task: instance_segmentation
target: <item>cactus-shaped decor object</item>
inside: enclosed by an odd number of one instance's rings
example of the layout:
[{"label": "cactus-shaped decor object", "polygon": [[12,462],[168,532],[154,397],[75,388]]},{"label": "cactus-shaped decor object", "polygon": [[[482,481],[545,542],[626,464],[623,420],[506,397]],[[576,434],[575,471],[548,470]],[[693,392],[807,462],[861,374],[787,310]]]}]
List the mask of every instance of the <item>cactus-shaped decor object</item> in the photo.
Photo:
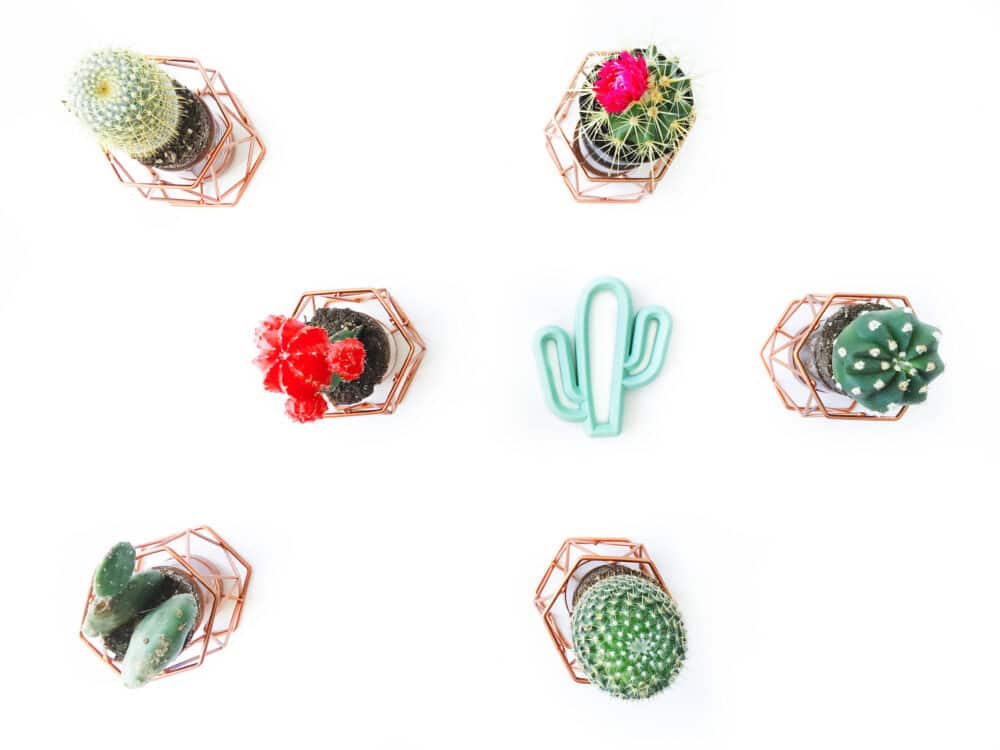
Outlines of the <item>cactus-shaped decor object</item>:
[{"label": "cactus-shaped decor object", "polygon": [[132,545],[124,541],[113,546],[102,560],[94,576],[93,586],[94,596],[89,605],[83,628],[84,635],[100,638],[113,660],[122,662],[123,681],[127,687],[140,687],[164,670],[190,641],[194,630],[204,613],[202,595],[195,580],[184,569],[168,566],[134,572],[136,553]]},{"label": "cactus-shaped decor object", "polygon": [[583,578],[575,593],[571,624],[573,649],[589,681],[615,696],[628,699],[647,698],[663,690],[672,683],[682,667],[686,651],[686,634],[683,622],[673,599],[655,580],[632,568],[613,564],[596,567]]},{"label": "cactus-shaped decor object", "polygon": [[690,79],[680,67],[678,59],[666,57],[652,44],[648,48],[625,51],[605,57],[588,71],[579,97],[580,123],[577,141],[582,154],[592,169],[611,176],[658,160],[676,150],[688,134],[695,118],[695,108]]},{"label": "cactus-shaped decor object", "polygon": [[[539,331],[535,340],[535,350],[545,398],[550,410],[564,420],[585,422],[588,433],[592,436],[615,436],[621,433],[625,390],[646,385],[658,375],[664,364],[672,327],[671,316],[665,308],[658,306],[643,307],[634,316],[630,292],[621,280],[609,277],[596,279],[585,291],[578,306],[575,341],[562,327],[550,326]],[[595,299],[602,293],[610,293],[616,299],[617,311],[608,415],[606,421],[600,421],[596,412],[591,365],[591,314]],[[549,344],[555,346],[558,373],[554,372],[549,361]],[[649,332],[654,326],[655,334],[649,344]]]},{"label": "cactus-shaped decor object", "polygon": [[901,308],[888,310],[864,310],[839,333],[832,347],[832,371],[838,388],[869,410],[882,413],[895,410],[902,405],[918,403],[926,400],[930,382],[943,372],[945,366],[937,352],[941,334],[939,330],[918,320],[911,311]]},{"label": "cactus-shaped decor object", "polygon": [[202,100],[192,91],[171,78],[151,60],[127,50],[100,50],[84,58],[72,74],[68,88],[66,105],[97,138],[106,149],[117,149],[148,166],[166,170],[188,169],[202,159],[213,144],[214,130],[213,117]]}]

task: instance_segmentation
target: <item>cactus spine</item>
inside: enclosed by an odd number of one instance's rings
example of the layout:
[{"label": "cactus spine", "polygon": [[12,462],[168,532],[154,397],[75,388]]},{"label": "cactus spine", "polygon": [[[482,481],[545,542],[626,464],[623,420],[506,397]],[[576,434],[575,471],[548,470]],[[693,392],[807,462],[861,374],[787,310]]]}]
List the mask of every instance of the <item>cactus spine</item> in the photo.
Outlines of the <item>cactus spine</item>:
[{"label": "cactus spine", "polygon": [[186,593],[173,596],[144,617],[133,632],[122,666],[123,683],[129,688],[139,688],[157,675],[175,659],[182,649],[189,633],[195,624],[196,610],[195,597]]},{"label": "cactus spine", "polygon": [[588,679],[595,685],[617,697],[629,699],[647,698],[668,687],[680,671],[686,654],[686,634],[682,619],[672,598],[653,580],[633,570],[606,566],[602,575],[581,594],[572,614],[571,627],[574,652]]},{"label": "cactus spine", "polygon": [[182,107],[171,78],[157,65],[140,55],[124,50],[101,50],[83,59],[72,74],[68,89],[67,106],[96,136],[105,147],[119,149],[136,158],[148,157],[176,137],[182,114]]},{"label": "cactus spine", "polygon": [[[546,400],[550,410],[564,420],[585,422],[591,436],[615,436],[621,433],[624,390],[642,386],[652,381],[662,369],[668,347],[672,324],[669,312],[661,306],[644,306],[633,317],[631,296],[622,281],[608,277],[596,279],[587,289],[578,306],[575,342],[564,329],[554,326],[543,328],[535,338],[535,351]],[[612,293],[617,303],[612,378],[608,420],[598,421],[592,387],[590,344],[590,325],[591,311],[595,298],[602,293]],[[549,344],[555,345],[558,373],[553,372],[548,359]],[[655,324],[656,332],[652,344],[648,345],[648,332]],[[562,395],[572,404],[568,408],[560,397],[557,382],[561,384]]]},{"label": "cactus spine", "polygon": [[941,331],[920,321],[907,309],[896,309],[862,313],[841,332],[834,343],[832,357],[833,372],[838,388],[866,408],[881,413],[894,410],[904,405],[923,402],[927,396],[930,382],[944,372],[944,364],[937,352]]}]

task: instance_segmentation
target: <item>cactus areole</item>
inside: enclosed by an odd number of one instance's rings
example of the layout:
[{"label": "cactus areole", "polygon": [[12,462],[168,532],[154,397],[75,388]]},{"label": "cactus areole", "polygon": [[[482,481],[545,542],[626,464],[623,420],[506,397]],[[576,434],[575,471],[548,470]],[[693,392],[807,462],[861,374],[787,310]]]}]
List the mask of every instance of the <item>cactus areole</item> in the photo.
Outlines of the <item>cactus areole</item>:
[{"label": "cactus areole", "polygon": [[695,108],[690,79],[680,67],[677,59],[665,57],[652,45],[647,48],[621,52],[602,59],[585,73],[585,79],[579,99],[580,120],[576,135],[575,147],[589,169],[603,175],[619,174],[663,158],[677,149],[687,135],[695,119]]},{"label": "cactus areole", "polygon": [[168,76],[155,62],[127,50],[101,50],[84,58],[71,75],[65,104],[95,136],[105,148],[119,150],[149,167],[172,171],[189,169],[202,160],[215,142],[214,118],[203,101],[193,92]]},{"label": "cactus areole", "polygon": [[938,329],[922,322],[907,308],[890,308],[882,304],[866,302],[845,305],[824,320],[821,326],[811,334],[800,353],[803,364],[818,389],[844,394],[869,411],[882,414],[894,412],[903,406],[923,402],[927,398],[930,383],[944,371],[944,363],[937,354],[941,333]]},{"label": "cactus areole", "polygon": [[636,570],[618,565],[603,565],[591,571],[581,582],[573,598],[574,604],[571,620],[573,649],[579,663],[590,682],[616,697],[634,699],[651,697],[672,684],[683,665],[686,652],[686,634],[682,619],[672,598],[656,581]]}]

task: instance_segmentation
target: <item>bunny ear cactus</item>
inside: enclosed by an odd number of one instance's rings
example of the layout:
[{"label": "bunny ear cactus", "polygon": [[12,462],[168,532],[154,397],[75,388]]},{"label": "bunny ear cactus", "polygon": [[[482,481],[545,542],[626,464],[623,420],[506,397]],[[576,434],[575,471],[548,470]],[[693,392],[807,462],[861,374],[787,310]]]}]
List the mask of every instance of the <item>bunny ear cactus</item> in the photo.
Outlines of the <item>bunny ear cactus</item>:
[{"label": "bunny ear cactus", "polygon": [[[575,342],[564,329],[554,326],[543,328],[536,336],[535,349],[544,395],[550,410],[564,420],[585,422],[590,436],[615,436],[621,433],[624,390],[646,385],[658,375],[664,365],[672,324],[669,312],[664,307],[652,306],[641,308],[633,317],[631,296],[622,281],[606,277],[594,281],[585,292],[578,307]],[[591,309],[596,298],[600,293],[610,293],[616,298],[617,307],[608,421],[598,421],[592,384],[590,342]],[[554,372],[548,360],[549,345],[555,345],[558,374]],[[649,344],[649,331],[655,327],[655,335]],[[559,394],[558,382],[563,396],[570,406],[566,406]]]},{"label": "bunny ear cactus", "polygon": [[171,79],[161,68],[143,56],[124,50],[101,50],[83,59],[72,74],[68,89],[67,106],[96,136],[102,144],[109,148],[119,149],[136,158],[148,157],[175,138],[181,117],[181,104]]},{"label": "bunny ear cactus", "polygon": [[864,312],[846,327],[837,338],[833,348],[833,374],[840,389],[868,410],[881,413],[894,410],[904,405],[922,402],[926,399],[930,383],[944,371],[944,364],[937,352],[941,334],[939,330],[921,322],[908,309],[898,308],[891,310]]},{"label": "bunny ear cactus", "polygon": [[195,622],[197,608],[194,596],[186,593],[173,596],[143,618],[133,633],[122,666],[122,675],[125,686],[129,688],[141,687],[165,669],[180,653]]},{"label": "bunny ear cactus", "polygon": [[600,577],[583,592],[575,603],[571,624],[573,648],[579,663],[590,682],[617,697],[629,699],[647,698],[668,687],[680,671],[686,654],[686,634],[682,619],[672,598],[655,581],[636,571],[615,566],[605,566]]},{"label": "bunny ear cactus", "polygon": [[678,148],[690,130],[695,118],[694,100],[689,77],[682,71],[676,58],[667,58],[652,45],[647,48],[625,51],[607,58],[588,73],[579,99],[580,113],[580,132],[590,161],[596,166],[610,173],[625,171],[639,165],[656,161]]}]

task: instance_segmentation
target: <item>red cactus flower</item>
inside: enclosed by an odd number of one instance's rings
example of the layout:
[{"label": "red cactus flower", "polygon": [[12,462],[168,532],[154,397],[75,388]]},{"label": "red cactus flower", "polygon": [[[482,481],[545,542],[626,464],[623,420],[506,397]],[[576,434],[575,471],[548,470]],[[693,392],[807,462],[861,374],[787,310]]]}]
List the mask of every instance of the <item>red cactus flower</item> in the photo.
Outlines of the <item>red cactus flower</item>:
[{"label": "red cactus flower", "polygon": [[264,386],[268,391],[282,392],[294,399],[310,399],[317,395],[317,391],[330,385],[333,373],[330,357],[331,346],[325,329],[306,325],[298,320],[281,316],[270,316],[256,329],[257,343],[260,353],[255,362],[264,372]]},{"label": "red cactus flower", "polygon": [[285,410],[289,417],[295,421],[302,423],[310,422],[322,418],[328,408],[328,404],[325,398],[319,392],[312,396],[305,398],[290,398],[286,401]]},{"label": "red cactus flower", "polygon": [[363,373],[366,357],[366,352],[363,344],[358,338],[344,338],[334,342],[331,347],[329,359],[333,372],[345,381],[354,381]]},{"label": "red cactus flower", "polygon": [[595,97],[605,110],[613,114],[622,112],[644,95],[648,85],[648,70],[646,62],[641,54],[633,56],[627,51],[623,51],[617,57],[613,57],[605,61],[593,86]]}]

